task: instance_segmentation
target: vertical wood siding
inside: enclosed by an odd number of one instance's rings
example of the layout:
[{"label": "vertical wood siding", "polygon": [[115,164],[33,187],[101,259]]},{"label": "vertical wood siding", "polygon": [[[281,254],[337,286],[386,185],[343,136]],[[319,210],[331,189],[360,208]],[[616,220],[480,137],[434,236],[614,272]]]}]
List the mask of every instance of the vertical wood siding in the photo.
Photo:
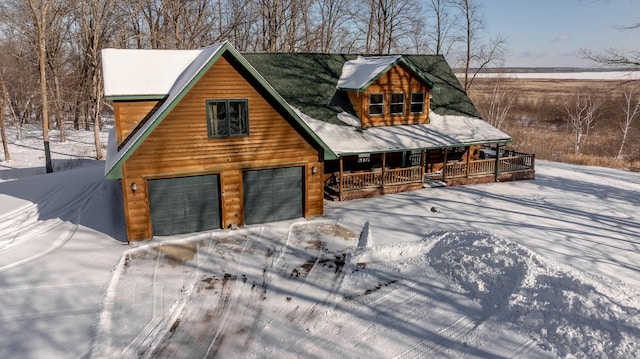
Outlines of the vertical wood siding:
[{"label": "vertical wood siding", "polygon": [[[221,196],[222,224],[225,228],[233,223],[243,226],[242,170],[273,167],[307,166],[305,189],[306,216],[321,214],[323,205],[322,186],[322,164],[319,159],[319,154],[272,106],[234,66],[224,55],[218,60],[128,159],[124,165],[122,182],[129,240],[141,239],[152,237],[145,179],[162,176],[166,177],[219,172],[221,180]],[[244,99],[248,100],[249,136],[223,138],[208,138],[207,130],[206,101],[212,99]],[[129,194],[131,182],[137,182],[138,190],[135,196]],[[314,164],[319,167],[316,175],[309,175]],[[116,115],[116,126],[122,125],[120,115]]]}]

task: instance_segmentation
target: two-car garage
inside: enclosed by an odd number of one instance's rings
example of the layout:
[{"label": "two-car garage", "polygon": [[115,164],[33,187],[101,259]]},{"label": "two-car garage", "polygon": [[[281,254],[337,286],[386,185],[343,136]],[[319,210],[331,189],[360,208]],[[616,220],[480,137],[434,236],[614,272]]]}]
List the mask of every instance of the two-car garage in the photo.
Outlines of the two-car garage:
[{"label": "two-car garage", "polygon": [[[151,218],[152,234],[158,236],[204,231],[222,227],[221,189],[219,173],[193,176],[153,179],[148,180],[149,209]],[[244,206],[244,223],[249,224],[265,223],[302,217],[304,213],[304,174],[303,167],[286,167],[269,169],[249,170],[242,172],[242,202]]]}]

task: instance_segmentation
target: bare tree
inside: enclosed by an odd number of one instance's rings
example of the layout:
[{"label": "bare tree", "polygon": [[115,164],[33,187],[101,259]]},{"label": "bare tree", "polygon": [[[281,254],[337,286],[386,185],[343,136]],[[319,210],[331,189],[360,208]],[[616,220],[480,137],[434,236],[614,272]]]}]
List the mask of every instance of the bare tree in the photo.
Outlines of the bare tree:
[{"label": "bare tree", "polygon": [[[500,35],[493,39],[487,44],[483,44],[480,40],[480,35],[485,28],[485,24],[480,14],[480,6],[472,0],[456,0],[456,6],[462,15],[463,20],[461,25],[463,33],[461,37],[465,47],[464,52],[464,87],[467,92],[477,74],[486,66],[498,60],[502,59],[505,50],[506,40]],[[474,73],[471,73],[471,66],[475,67]]]},{"label": "bare tree", "polygon": [[46,35],[48,76],[51,78],[53,99],[53,113],[56,125],[59,131],[59,142],[66,142],[65,127],[65,116],[63,108],[63,93],[62,82],[67,76],[64,72],[63,64],[66,62],[67,45],[70,41],[69,35],[73,20],[70,12],[72,8],[68,2],[58,1],[54,1],[51,5],[51,10],[47,20],[47,35]]},{"label": "bare tree", "polygon": [[432,14],[430,18],[434,18],[434,27],[432,31],[430,31],[430,37],[434,43],[434,49],[436,54],[440,54],[447,56],[456,40],[453,31],[456,25],[455,18],[451,14],[451,8],[453,5],[453,0],[430,0],[427,4],[427,11]]},{"label": "bare tree", "polygon": [[359,7],[354,8],[354,16],[356,20],[356,24],[366,24],[358,30],[365,35],[364,50],[368,53],[381,54],[390,53],[394,51],[402,50],[405,46],[404,43],[411,43],[410,37],[415,29],[412,25],[421,20],[423,14],[420,3],[407,0],[373,0],[361,3]]},{"label": "bare tree", "polygon": [[[188,49],[192,49],[221,40],[225,33],[221,17],[222,5],[220,0],[215,2],[208,0],[194,0],[190,1],[169,1],[163,2],[162,13],[164,26],[161,33],[165,48]],[[215,25],[217,19],[218,26]]]},{"label": "bare tree", "polygon": [[0,92],[1,90],[0,99],[0,137],[2,141],[4,156],[5,161],[10,161],[10,156],[6,134],[5,118],[6,110],[6,106],[8,102],[8,95],[6,89],[6,85],[4,79],[4,68],[0,74]]},{"label": "bare tree", "polygon": [[573,130],[574,136],[574,152],[577,156],[580,152],[580,147],[589,129],[594,123],[599,113],[602,103],[601,99],[597,98],[593,95],[590,94],[586,95],[582,93],[576,93],[572,99],[564,101],[563,105],[565,113],[567,116],[566,120]]},{"label": "bare tree", "polygon": [[258,0],[258,7],[260,18],[261,29],[259,38],[261,39],[260,50],[274,52],[281,51],[282,33],[283,27],[287,21],[286,7],[290,4],[287,2],[276,0]]},{"label": "bare tree", "polygon": [[342,22],[346,19],[347,13],[346,5],[346,0],[315,0],[315,5],[317,9],[319,20],[316,30],[317,38],[317,47],[320,52],[327,53],[333,49],[337,31]]},{"label": "bare tree", "polygon": [[486,121],[500,130],[505,123],[511,110],[516,97],[509,89],[500,78],[493,79],[493,87],[489,95],[488,101],[486,104],[484,101],[480,104],[483,109],[479,109],[483,112]]},{"label": "bare tree", "polygon": [[640,114],[640,96],[633,87],[629,86],[624,89],[623,116],[619,118],[619,125],[622,132],[622,139],[616,158],[620,159],[627,139],[628,133],[638,114]]},{"label": "bare tree", "polygon": [[469,87],[469,75],[472,58],[472,47],[475,43],[477,34],[484,28],[484,23],[479,16],[478,5],[471,0],[457,0],[456,5],[461,13],[463,18],[462,27],[463,33],[462,37],[465,45],[465,55],[464,65],[465,69],[464,74],[464,87],[467,91]]},{"label": "bare tree", "polygon": [[253,1],[237,0],[226,0],[224,6],[221,11],[222,13],[221,20],[225,29],[225,33],[229,40],[238,50],[243,51],[255,50],[257,45],[254,26],[258,21],[258,11],[255,10],[256,5]]},{"label": "bare tree", "polygon": [[30,12],[32,22],[37,30],[38,55],[40,74],[41,110],[41,118],[42,124],[45,159],[45,167],[47,173],[53,173],[49,140],[49,116],[46,67],[47,69],[47,20],[48,12],[51,7],[51,0],[27,0],[27,4]]},{"label": "bare tree", "polygon": [[[609,48],[601,52],[597,52],[587,49],[582,49],[581,51],[582,57],[604,65],[631,67],[636,67],[640,66],[640,51],[630,51],[626,52],[611,48]],[[625,31],[632,31],[640,29],[640,23],[636,23],[628,26],[617,26],[618,29]]]},{"label": "bare tree", "polygon": [[112,15],[113,0],[93,0],[95,1],[80,4],[80,28],[79,51],[82,55],[80,63],[81,81],[85,99],[87,112],[85,115],[87,125],[89,122],[88,118],[93,118],[93,122],[94,140],[96,152],[96,159],[102,159],[102,148],[100,138],[100,133],[103,95],[102,90],[102,81],[100,61],[100,49],[105,46],[109,39],[112,30],[115,26]]}]

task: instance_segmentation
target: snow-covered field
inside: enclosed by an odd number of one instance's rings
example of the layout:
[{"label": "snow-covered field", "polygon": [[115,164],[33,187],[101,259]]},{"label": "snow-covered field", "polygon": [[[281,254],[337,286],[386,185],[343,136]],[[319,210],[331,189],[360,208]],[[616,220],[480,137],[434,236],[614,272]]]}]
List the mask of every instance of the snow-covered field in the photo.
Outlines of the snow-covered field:
[{"label": "snow-covered field", "polygon": [[326,202],[324,217],[164,238],[131,245],[126,244],[119,183],[104,180],[102,162],[76,159],[92,152],[92,133],[71,133],[74,143],[51,145],[66,170],[42,176],[41,142],[36,134],[18,141],[10,131],[12,163],[0,162],[0,346],[0,358],[154,357],[393,358],[566,358],[640,358],[640,173],[546,162],[537,162],[537,180],[450,188],[435,188],[372,199],[343,202]]},{"label": "snow-covered field", "polygon": [[640,80],[640,71],[586,71],[564,72],[549,72],[529,72],[481,73],[477,74],[477,78],[492,78],[496,77],[505,78],[532,79],[546,79],[569,80]]}]

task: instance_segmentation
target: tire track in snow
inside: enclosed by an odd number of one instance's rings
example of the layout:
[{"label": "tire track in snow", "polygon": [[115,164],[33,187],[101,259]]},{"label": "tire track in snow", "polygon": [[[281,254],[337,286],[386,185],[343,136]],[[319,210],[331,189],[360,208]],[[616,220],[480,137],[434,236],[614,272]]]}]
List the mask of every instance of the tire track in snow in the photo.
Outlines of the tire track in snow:
[{"label": "tire track in snow", "polygon": [[[220,347],[224,338],[223,330],[225,330],[232,309],[234,309],[239,306],[239,299],[242,292],[241,290],[235,290],[243,284],[239,283],[243,280],[238,275],[234,281],[229,293],[226,297],[226,303],[219,309],[225,311],[217,331],[210,343],[203,357],[206,358],[214,356],[217,351]],[[233,263],[237,265],[240,264],[251,241],[251,237],[248,237],[245,241],[239,258]],[[232,294],[234,299],[231,305],[228,304]],[[262,227],[261,229],[258,240],[262,237]]]},{"label": "tire track in snow", "polygon": [[526,355],[530,353],[537,347],[537,341],[533,339],[530,339],[523,343],[514,345],[505,352],[500,356],[507,358],[525,358],[530,356]]},{"label": "tire track in snow", "polygon": [[[44,246],[40,252],[0,267],[0,273],[20,267],[38,260],[58,250],[71,240],[77,231],[82,214],[86,208],[94,198],[103,192],[104,188],[101,183],[97,183],[93,182],[88,190],[91,195],[80,196],[60,207],[60,211],[65,210],[68,212],[75,211],[75,218],[70,222],[63,222],[55,227],[62,227],[70,224],[72,228],[63,232],[57,238],[49,247]],[[101,191],[96,192],[97,187],[101,187]],[[54,197],[48,201],[51,201],[56,198]]]},{"label": "tire track in snow", "polygon": [[434,354],[442,353],[453,346],[450,344],[455,343],[464,336],[472,332],[476,326],[476,321],[469,316],[463,315],[450,325],[431,335],[410,349],[395,357],[395,359],[421,358],[428,357],[433,357]]},{"label": "tire track in snow", "polygon": [[[213,357],[220,350],[224,351],[226,339],[230,337],[234,345],[249,340],[253,331],[251,321],[239,320],[242,316],[249,318],[262,312],[262,304],[260,299],[263,295],[262,290],[255,290],[256,284],[252,285],[259,277],[256,272],[244,274],[243,270],[247,269],[247,259],[253,258],[253,253],[256,249],[261,250],[260,246],[264,228],[260,228],[260,233],[245,232],[242,242],[234,240],[234,235],[227,235],[216,242],[210,241],[206,259],[202,260],[192,289],[185,297],[185,305],[181,312],[165,322],[165,327],[161,329],[163,333],[152,348],[146,351],[145,357],[156,358],[174,358]],[[237,256],[231,255],[238,252]],[[259,265],[259,270],[264,267]]]},{"label": "tire track in snow", "polygon": [[124,253],[109,288],[105,306],[101,315],[100,325],[101,333],[97,336],[98,342],[95,346],[95,357],[101,357],[144,358],[157,357],[157,352],[164,350],[168,347],[167,342],[173,334],[175,323],[179,323],[181,318],[186,310],[190,293],[193,293],[202,269],[202,264],[207,262],[209,256],[214,234],[211,233],[207,250],[205,255],[201,257],[200,252],[200,247],[196,247],[198,252],[196,267],[191,281],[185,294],[165,312],[163,307],[158,310],[156,287],[157,274],[160,262],[163,256],[158,252],[152,276],[154,281],[153,285],[152,318],[146,325],[116,356],[117,349],[113,347],[110,338],[110,334],[113,329],[111,317],[114,306],[114,300],[117,294],[116,288],[122,274],[128,256],[166,245],[176,245],[195,242],[199,235],[181,240],[156,243],[143,247],[135,248]]},{"label": "tire track in snow", "polygon": [[0,252],[4,251],[15,245],[26,241],[43,232],[48,231],[52,224],[48,223],[44,227],[39,219],[39,209],[43,204],[52,202],[52,198],[56,197],[58,192],[62,187],[62,185],[58,185],[35,203],[31,202],[20,207],[11,212],[0,217],[0,223],[2,223],[4,228],[0,230]]},{"label": "tire track in snow", "polygon": [[[357,234],[341,226],[339,221],[324,221],[326,222],[295,223],[290,227],[285,245],[272,266],[271,281],[287,289],[286,302],[277,304],[270,309],[270,315],[273,319],[263,323],[263,330],[255,341],[260,342],[263,337],[270,335],[282,336],[294,335],[300,339],[289,343],[283,341],[281,350],[286,352],[309,353],[304,348],[310,343],[302,338],[309,338],[311,334],[306,326],[310,323],[317,323],[320,316],[325,317],[327,312],[334,309],[340,287],[344,277],[345,263],[348,251],[357,241]],[[272,325],[276,327],[287,327],[290,333],[288,334],[270,332]],[[324,244],[320,239],[327,240]]]}]

